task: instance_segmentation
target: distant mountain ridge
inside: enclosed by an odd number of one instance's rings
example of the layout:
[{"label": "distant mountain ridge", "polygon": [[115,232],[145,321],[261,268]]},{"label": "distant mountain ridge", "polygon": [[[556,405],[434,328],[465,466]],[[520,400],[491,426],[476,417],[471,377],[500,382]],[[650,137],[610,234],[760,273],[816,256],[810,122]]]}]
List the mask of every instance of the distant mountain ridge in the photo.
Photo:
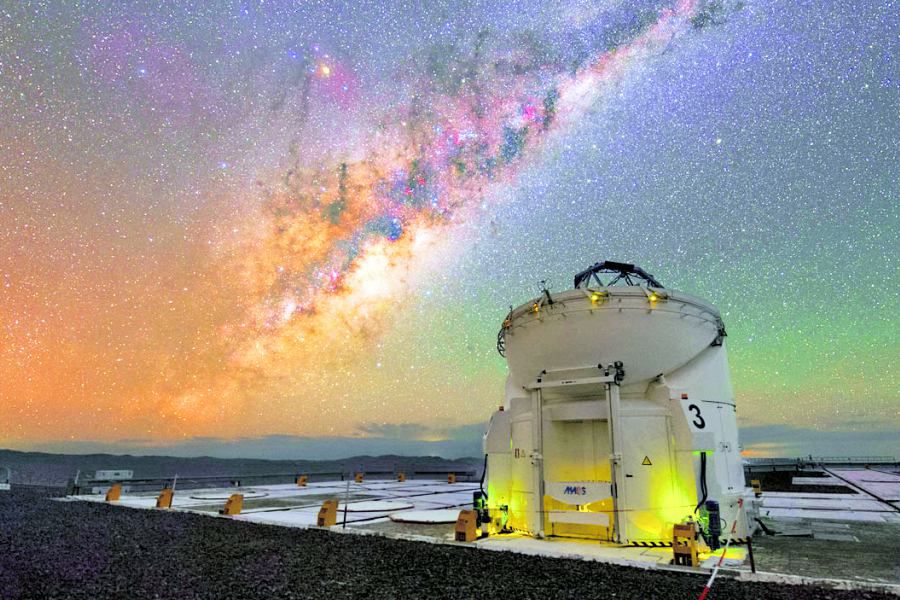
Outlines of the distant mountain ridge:
[{"label": "distant mountain ridge", "polygon": [[83,477],[103,469],[126,469],[134,471],[134,478],[150,478],[180,476],[237,476],[336,471],[348,473],[359,470],[368,471],[452,469],[481,471],[483,458],[477,457],[451,459],[429,456],[407,456],[393,455],[371,456],[364,455],[332,460],[282,460],[197,457],[144,456],[105,454],[58,454],[0,449],[0,467],[9,467],[12,472],[11,483],[34,485],[62,486],[80,470]]}]

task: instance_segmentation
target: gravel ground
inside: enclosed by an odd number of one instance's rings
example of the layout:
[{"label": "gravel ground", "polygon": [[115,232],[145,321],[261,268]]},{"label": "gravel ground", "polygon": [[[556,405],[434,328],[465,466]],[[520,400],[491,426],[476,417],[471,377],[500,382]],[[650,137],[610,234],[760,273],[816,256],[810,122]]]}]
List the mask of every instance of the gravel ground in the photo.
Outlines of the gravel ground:
[{"label": "gravel ground", "polygon": [[[0,494],[0,598],[266,598],[536,598],[695,599],[702,592],[704,576],[637,569],[599,563],[535,557],[450,546],[234,522],[197,515],[138,510],[91,503],[50,501],[46,492],[31,490]],[[860,599],[897,598],[880,593],[754,583],[749,584],[721,578],[709,598],[748,599],[803,599],[807,598]]]}]

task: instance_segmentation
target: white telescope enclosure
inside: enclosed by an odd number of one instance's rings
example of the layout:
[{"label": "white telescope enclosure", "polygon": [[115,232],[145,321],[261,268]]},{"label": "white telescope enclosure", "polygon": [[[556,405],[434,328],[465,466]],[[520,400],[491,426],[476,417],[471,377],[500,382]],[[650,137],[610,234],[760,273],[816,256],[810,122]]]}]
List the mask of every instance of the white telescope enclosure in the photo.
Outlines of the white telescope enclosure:
[{"label": "white telescope enclosure", "polygon": [[504,527],[539,537],[551,535],[605,540],[623,543],[672,541],[672,525],[697,516],[697,507],[707,500],[719,501],[724,532],[738,519],[737,537],[746,537],[749,523],[738,501],[753,497],[745,485],[738,443],[735,408],[726,355],[724,326],[716,308],[702,299],[664,287],[637,266],[609,261],[596,264],[576,276],[574,288],[557,294],[544,289],[540,296],[511,310],[498,335],[498,350],[506,357],[509,369],[504,406],[493,414],[485,437],[487,502],[491,515],[502,515]]}]

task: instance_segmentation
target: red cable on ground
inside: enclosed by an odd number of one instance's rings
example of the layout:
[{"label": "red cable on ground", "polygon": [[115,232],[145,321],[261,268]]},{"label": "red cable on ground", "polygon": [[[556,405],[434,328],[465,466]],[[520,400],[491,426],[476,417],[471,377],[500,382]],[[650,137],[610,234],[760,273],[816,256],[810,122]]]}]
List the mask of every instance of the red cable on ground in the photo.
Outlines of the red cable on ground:
[{"label": "red cable on ground", "polygon": [[698,599],[699,600],[705,600],[708,596],[718,571],[720,567],[723,563],[729,546],[736,531],[736,527],[738,519],[740,516],[743,503],[743,498],[738,498],[738,507],[739,509],[729,533],[728,539],[719,560],[718,560],[708,581]]}]

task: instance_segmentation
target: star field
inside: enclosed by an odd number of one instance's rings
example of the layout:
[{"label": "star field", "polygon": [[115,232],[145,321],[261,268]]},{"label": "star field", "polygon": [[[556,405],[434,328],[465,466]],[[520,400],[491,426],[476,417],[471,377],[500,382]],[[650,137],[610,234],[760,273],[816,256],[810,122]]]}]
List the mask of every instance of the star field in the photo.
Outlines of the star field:
[{"label": "star field", "polygon": [[820,431],[898,430],[898,125],[897,21],[890,4],[656,1],[531,3],[228,2],[6,3],[0,10],[0,382],[0,446],[26,447],[61,440],[161,442],[210,436],[359,436],[397,425],[429,440],[485,419],[503,397],[505,366],[493,345],[505,311],[536,296],[541,279],[558,291],[570,287],[572,274],[602,258],[635,262],[669,286],[708,298],[723,312],[740,421],[747,427],[790,425]]}]

